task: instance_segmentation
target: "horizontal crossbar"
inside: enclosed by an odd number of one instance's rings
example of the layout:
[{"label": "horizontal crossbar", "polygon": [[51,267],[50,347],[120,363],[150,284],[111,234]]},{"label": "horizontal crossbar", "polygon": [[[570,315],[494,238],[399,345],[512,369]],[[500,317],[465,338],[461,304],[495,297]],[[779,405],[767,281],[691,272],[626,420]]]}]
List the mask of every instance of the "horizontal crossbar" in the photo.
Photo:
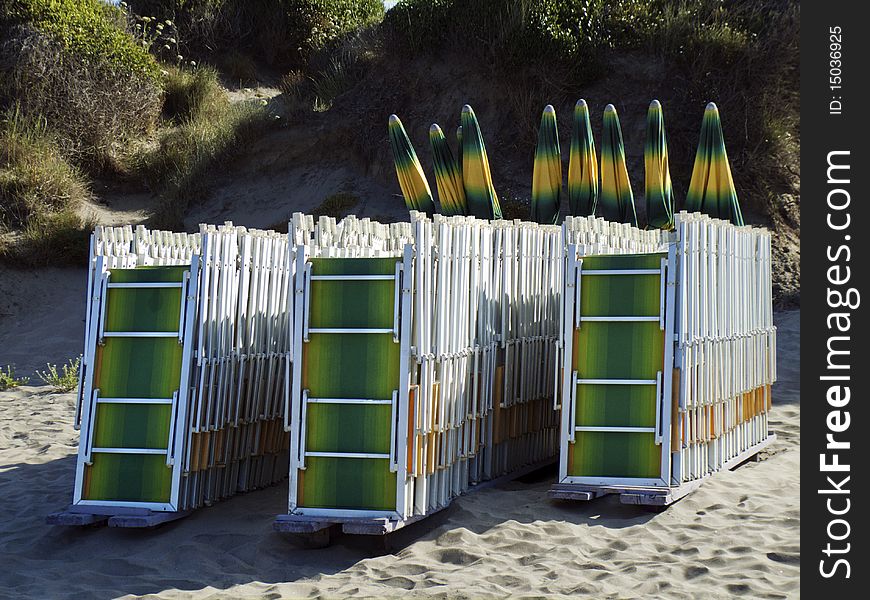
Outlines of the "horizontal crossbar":
[{"label": "horizontal crossbar", "polygon": [[653,427],[623,427],[585,426],[577,426],[574,431],[587,432],[615,432],[638,433],[655,433],[656,429]]},{"label": "horizontal crossbar", "polygon": [[393,328],[311,328],[307,331],[311,334],[371,334],[394,333]]},{"label": "horizontal crossbar", "polygon": [[103,331],[103,337],[128,337],[151,338],[170,338],[179,337],[179,331],[155,332],[134,332],[112,331]]},{"label": "horizontal crossbar", "polygon": [[180,282],[132,282],[130,283],[108,283],[106,288],[113,289],[136,289],[159,288],[181,288],[183,284]]},{"label": "horizontal crossbar", "polygon": [[310,279],[313,281],[390,281],[396,280],[394,275],[384,275],[378,274],[376,275],[311,275]]},{"label": "horizontal crossbar", "polygon": [[350,404],[373,405],[388,405],[392,404],[392,400],[374,399],[342,398],[317,398],[307,397],[307,403],[324,404]]},{"label": "horizontal crossbar", "polygon": [[605,269],[594,270],[582,269],[582,276],[593,275],[661,275],[661,269],[627,269],[623,270]]},{"label": "horizontal crossbar", "polygon": [[101,448],[95,447],[91,449],[92,453],[130,454],[162,455],[166,454],[166,449],[162,449],[154,448],[156,449],[144,448]]},{"label": "horizontal crossbar", "polygon": [[153,404],[157,405],[172,404],[173,398],[119,398],[97,397],[97,403],[137,404]]},{"label": "horizontal crossbar", "polygon": [[660,318],[657,314],[656,316],[581,316],[580,320],[583,322],[659,322]]},{"label": "horizontal crossbar", "polygon": [[656,385],[656,379],[647,380],[649,379],[577,379],[577,384],[594,385]]},{"label": "horizontal crossbar", "polygon": [[305,452],[306,457],[344,458],[365,459],[390,459],[390,454],[372,453],[359,453],[337,452]]}]

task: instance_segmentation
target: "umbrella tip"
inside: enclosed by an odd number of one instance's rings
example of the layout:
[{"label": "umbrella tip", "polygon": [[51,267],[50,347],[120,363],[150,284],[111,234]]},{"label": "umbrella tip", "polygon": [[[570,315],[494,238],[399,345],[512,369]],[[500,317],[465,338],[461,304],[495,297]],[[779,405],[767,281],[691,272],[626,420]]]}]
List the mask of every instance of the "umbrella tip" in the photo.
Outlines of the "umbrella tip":
[{"label": "umbrella tip", "polygon": [[705,111],[714,111],[718,110],[716,104],[713,102],[709,102],[706,107]]},{"label": "umbrella tip", "polygon": [[610,112],[615,113],[616,111],[615,106],[612,104],[608,104],[605,108],[605,113],[609,113]]}]

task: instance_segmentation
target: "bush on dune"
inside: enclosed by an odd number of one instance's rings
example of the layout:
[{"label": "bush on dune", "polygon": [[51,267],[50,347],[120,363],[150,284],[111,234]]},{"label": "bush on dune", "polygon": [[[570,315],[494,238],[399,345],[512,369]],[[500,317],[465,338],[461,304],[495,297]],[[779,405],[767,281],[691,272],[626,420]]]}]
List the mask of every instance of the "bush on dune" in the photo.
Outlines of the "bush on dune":
[{"label": "bush on dune", "polygon": [[380,21],[384,14],[382,0],[130,0],[130,5],[137,13],[154,15],[162,19],[172,19],[179,29],[186,53],[213,55],[229,50],[248,50],[257,59],[270,63],[282,63],[301,64],[314,52],[347,33]]},{"label": "bush on dune", "polygon": [[193,201],[202,200],[210,187],[210,181],[215,167],[225,161],[270,121],[267,111],[258,102],[245,102],[231,103],[218,81],[216,72],[212,68],[201,67],[197,69],[170,69],[166,77],[164,115],[172,125],[160,132],[156,144],[139,153],[135,160],[139,170],[154,190],[160,192],[161,200],[152,218],[152,225],[159,228],[174,229],[180,228],[187,208]]},{"label": "bush on dune", "polygon": [[73,263],[87,255],[87,237],[91,224],[83,221],[79,216],[80,205],[92,197],[87,183],[78,169],[68,163],[43,122],[25,117],[19,111],[12,109],[0,117],[0,233],[4,239],[0,247],[0,260],[15,266]]},{"label": "bush on dune", "polygon": [[[798,129],[799,75],[798,69],[799,5],[795,0],[566,0],[402,0],[386,16],[383,28],[392,47],[410,56],[459,47],[470,50],[517,85],[530,98],[526,102],[520,93],[505,98],[519,119],[527,119],[533,108],[554,100],[552,94],[578,89],[607,74],[616,53],[632,53],[637,60],[658,61],[666,67],[661,83],[674,91],[669,114],[697,116],[670,120],[671,162],[675,178],[689,181],[703,107],[710,100],[720,103],[738,189],[747,190],[748,206],[755,214],[772,217],[777,194],[793,192],[791,166]],[[651,92],[636,90],[642,96]]]},{"label": "bush on dune", "polygon": [[124,141],[153,127],[160,107],[160,68],[141,42],[127,33],[125,17],[121,11],[99,0],[0,0],[0,68],[0,105],[18,105],[23,113],[44,119],[56,136],[59,147],[71,161],[90,172],[100,173],[111,167]]}]

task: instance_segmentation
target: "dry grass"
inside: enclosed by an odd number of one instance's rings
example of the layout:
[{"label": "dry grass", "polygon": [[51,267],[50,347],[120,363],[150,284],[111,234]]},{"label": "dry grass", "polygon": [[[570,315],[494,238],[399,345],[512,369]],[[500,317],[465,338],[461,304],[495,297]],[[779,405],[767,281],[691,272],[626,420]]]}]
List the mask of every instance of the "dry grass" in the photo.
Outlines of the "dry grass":
[{"label": "dry grass", "polygon": [[205,198],[210,188],[214,168],[236,153],[271,121],[265,108],[258,102],[231,103],[218,81],[216,72],[208,67],[194,70],[172,70],[167,77],[164,113],[167,117],[167,127],[160,131],[156,143],[140,151],[133,161],[138,171],[162,198],[152,218],[152,226],[167,229],[179,229],[189,204]]},{"label": "dry grass", "polygon": [[66,157],[79,167],[96,174],[112,172],[127,140],[152,129],[159,113],[160,101],[159,87],[154,80],[134,72],[115,71],[105,65],[71,52],[50,36],[27,25],[11,27],[4,32],[5,41],[0,44],[0,105],[17,104],[25,114],[44,119],[55,133],[58,146]]},{"label": "dry grass", "polygon": [[315,220],[321,216],[327,216],[339,219],[347,215],[353,208],[359,204],[360,198],[355,195],[344,191],[325,197],[321,204],[312,210],[311,213]]},{"label": "dry grass", "polygon": [[87,238],[91,223],[83,222],[78,213],[80,205],[91,198],[91,193],[81,172],[68,163],[43,122],[23,116],[19,110],[13,109],[0,116],[0,237],[6,238],[0,246],[0,259],[13,266],[76,263],[87,254]]}]

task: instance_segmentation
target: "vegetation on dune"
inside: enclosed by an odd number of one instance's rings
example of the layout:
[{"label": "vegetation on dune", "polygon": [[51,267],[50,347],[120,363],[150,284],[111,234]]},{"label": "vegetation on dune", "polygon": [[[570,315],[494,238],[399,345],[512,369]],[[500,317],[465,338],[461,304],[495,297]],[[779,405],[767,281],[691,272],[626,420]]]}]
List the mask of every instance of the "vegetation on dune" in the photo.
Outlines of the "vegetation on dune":
[{"label": "vegetation on dune", "polygon": [[4,368],[0,368],[0,391],[4,391],[21,385],[25,385],[29,382],[29,378],[25,377],[17,377],[13,366],[8,365]]},{"label": "vegetation on dune", "polygon": [[[231,102],[219,82],[254,86],[264,71],[286,73],[278,82],[290,120],[337,107],[334,127],[363,131],[359,144],[368,149],[386,114],[401,109],[402,98],[415,98],[420,107],[436,107],[482,77],[495,88],[503,110],[501,132],[518,148],[533,148],[541,108],[547,103],[565,107],[598,81],[619,88],[621,78],[636,76],[659,87],[623,92],[662,99],[668,126],[669,156],[676,208],[681,209],[692,169],[704,104],[718,102],[735,182],[748,221],[799,230],[798,204],[788,194],[798,195],[799,3],[793,0],[404,0],[384,15],[382,0],[129,0],[114,8],[101,0],[0,0],[0,110],[6,111],[0,129],[0,255],[34,263],[80,244],[85,233],[76,208],[91,197],[86,177],[118,178],[145,183],[160,199],[152,225],[179,228],[189,203],[205,198],[214,169],[245,148],[272,119],[260,102]],[[459,70],[467,80],[432,79],[447,86],[439,98],[416,65],[435,65],[443,58],[462,61]],[[506,216],[528,218],[529,205],[523,191],[505,188]]]},{"label": "vegetation on dune", "polygon": [[69,359],[66,364],[62,364],[60,370],[56,364],[46,363],[46,371],[41,371],[37,370],[36,375],[47,385],[51,387],[54,392],[62,393],[71,391],[77,387],[79,371],[82,357],[80,355],[74,359]]},{"label": "vegetation on dune", "polygon": [[272,64],[303,64],[311,54],[350,31],[379,22],[383,16],[383,4],[381,0],[130,0],[130,5],[138,14],[153,14],[162,19],[171,19],[178,25],[185,52],[192,55],[200,54],[207,57],[213,57],[229,50],[235,51],[244,50],[255,54],[259,59]]},{"label": "vegetation on dune", "polygon": [[261,104],[254,102],[231,103],[218,81],[216,70],[204,67],[194,70],[170,68],[165,83],[164,117],[171,126],[160,131],[156,143],[146,147],[137,154],[133,161],[136,168],[160,195],[160,202],[152,218],[152,225],[166,229],[180,229],[187,208],[191,202],[201,199],[208,190],[214,167],[253,138],[256,132],[269,122],[268,115]]},{"label": "vegetation on dune", "polygon": [[77,165],[93,173],[104,172],[112,166],[125,139],[141,134],[153,127],[160,107],[159,65],[141,43],[127,32],[123,12],[98,0],[0,0],[0,106],[18,105],[24,114],[45,119],[66,156]]},{"label": "vegetation on dune", "polygon": [[79,217],[78,207],[92,196],[83,174],[65,159],[57,143],[46,127],[45,121],[25,116],[15,108],[0,116],[0,234],[5,230],[18,232],[17,243],[0,244],[0,260],[21,266],[31,266],[75,262],[87,255],[87,238],[89,225]]},{"label": "vegetation on dune", "polygon": [[798,135],[798,71],[799,5],[791,0],[683,0],[676,2],[665,0],[403,0],[385,17],[384,28],[390,43],[414,57],[460,46],[518,84],[525,94],[507,100],[508,107],[535,132],[534,120],[541,106],[610,74],[614,58],[623,53],[635,53],[635,60],[664,64],[662,87],[675,91],[665,110],[682,118],[669,120],[674,180],[689,182],[703,106],[713,99],[723,108],[723,121],[738,188],[744,192],[751,210],[760,217],[775,221],[777,195],[792,191],[796,158],[788,156]]}]

